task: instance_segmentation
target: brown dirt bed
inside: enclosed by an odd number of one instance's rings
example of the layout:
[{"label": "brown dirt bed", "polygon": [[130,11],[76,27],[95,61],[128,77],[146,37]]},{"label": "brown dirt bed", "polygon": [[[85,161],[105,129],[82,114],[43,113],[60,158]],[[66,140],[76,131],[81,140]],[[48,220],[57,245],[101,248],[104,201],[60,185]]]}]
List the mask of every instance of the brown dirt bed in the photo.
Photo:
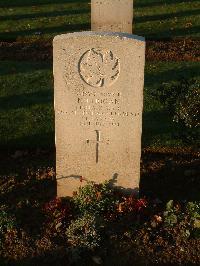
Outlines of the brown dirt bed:
[{"label": "brown dirt bed", "polygon": [[[200,40],[182,39],[184,40],[162,41],[147,41],[146,59],[149,61],[187,61],[200,62]],[[0,42],[0,60],[28,60],[41,61],[52,60],[52,41],[22,42],[18,41],[19,42],[11,42],[13,43],[5,42]]]}]

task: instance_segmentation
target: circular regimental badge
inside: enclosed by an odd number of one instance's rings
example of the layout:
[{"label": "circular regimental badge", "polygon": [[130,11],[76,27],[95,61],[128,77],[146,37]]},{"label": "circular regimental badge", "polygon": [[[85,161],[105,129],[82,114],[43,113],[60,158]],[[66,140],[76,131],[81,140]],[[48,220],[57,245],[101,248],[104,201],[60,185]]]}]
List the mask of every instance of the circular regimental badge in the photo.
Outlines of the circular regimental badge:
[{"label": "circular regimental badge", "polygon": [[112,51],[108,50],[92,48],[92,49],[86,51],[81,57],[79,63],[79,71],[80,75],[84,82],[93,87],[99,88],[108,87],[114,84],[118,78],[120,74],[120,63],[118,58],[114,55]]}]

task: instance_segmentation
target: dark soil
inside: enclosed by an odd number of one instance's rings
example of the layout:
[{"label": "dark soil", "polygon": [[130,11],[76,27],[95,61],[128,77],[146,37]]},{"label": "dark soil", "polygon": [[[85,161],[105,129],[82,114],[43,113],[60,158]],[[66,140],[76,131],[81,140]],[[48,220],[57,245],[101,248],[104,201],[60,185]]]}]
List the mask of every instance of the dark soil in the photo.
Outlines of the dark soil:
[{"label": "dark soil", "polygon": [[[149,61],[187,61],[200,62],[200,40],[183,39],[185,40],[161,41],[147,41],[146,59]],[[19,42],[11,42],[13,43],[5,42],[0,42],[0,60],[28,60],[41,61],[52,60],[52,41],[23,42],[17,41]]]},{"label": "dark soil", "polygon": [[160,227],[152,228],[149,222],[144,227],[144,228],[138,231],[135,235],[131,237],[127,234],[125,230],[123,232],[118,232],[118,235],[115,236],[110,247],[110,252],[108,253],[111,259],[106,262],[105,265],[109,265],[130,266],[134,265],[141,266],[151,266],[156,265],[160,266],[169,265],[200,265],[200,243],[199,239],[187,239],[182,236],[183,232],[183,228],[179,225],[175,226],[171,228]]},{"label": "dark soil", "polygon": [[185,149],[161,149],[157,150],[144,150],[142,157],[142,172],[140,188],[141,192],[141,196],[144,196],[152,198],[159,198],[165,200],[175,199],[180,200],[200,200],[200,153],[196,151],[192,151]]},{"label": "dark soil", "polygon": [[194,40],[187,39],[183,40],[165,41],[147,41],[147,48],[146,57],[148,61],[188,61],[199,62],[200,60],[200,41],[198,40]]},{"label": "dark soil", "polygon": [[0,42],[0,60],[12,60],[12,61],[16,60],[25,61],[25,60],[42,61],[52,60],[52,44],[49,42]]}]

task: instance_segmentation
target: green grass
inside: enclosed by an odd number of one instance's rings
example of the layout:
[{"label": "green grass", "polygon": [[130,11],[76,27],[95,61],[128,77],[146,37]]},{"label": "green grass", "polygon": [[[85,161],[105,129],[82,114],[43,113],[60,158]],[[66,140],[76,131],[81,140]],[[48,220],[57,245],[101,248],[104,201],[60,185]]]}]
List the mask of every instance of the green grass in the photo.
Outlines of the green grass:
[{"label": "green grass", "polygon": [[183,37],[200,38],[200,5],[199,1],[193,0],[186,1],[178,0],[137,0],[135,6],[135,33],[147,37],[147,39],[152,39],[179,38]]},{"label": "green grass", "polygon": [[[51,0],[0,0],[0,40],[31,39],[36,39],[41,38],[50,39],[56,35],[62,33],[86,30],[90,29],[90,0],[59,0],[55,1]],[[180,0],[134,0],[134,33],[140,35],[144,36],[148,39],[155,39],[188,37],[199,38],[200,34],[199,28],[200,22],[200,6],[199,1],[195,0],[186,1]]]},{"label": "green grass", "polygon": [[[2,61],[0,65],[0,125],[0,149],[22,149],[20,148],[30,149],[39,147],[42,148],[54,147],[54,122],[53,99],[53,84],[52,67],[50,63],[37,63]],[[181,139],[175,137],[176,127],[160,103],[151,97],[151,91],[157,88],[163,83],[168,83],[172,84],[182,77],[189,78],[196,78],[200,79],[199,75],[200,63],[172,62],[168,63],[164,62],[158,62],[154,63],[147,63],[145,74],[144,114],[143,121],[143,147],[154,146],[183,146],[184,144]]]},{"label": "green grass", "polygon": [[0,82],[1,86],[0,91],[0,122],[1,126],[0,135],[0,145],[11,147],[48,147],[48,145],[53,146],[54,139],[53,132],[54,125],[53,124],[53,91],[51,65],[43,63],[32,63],[22,62],[18,63],[14,62],[1,62],[0,71]]}]

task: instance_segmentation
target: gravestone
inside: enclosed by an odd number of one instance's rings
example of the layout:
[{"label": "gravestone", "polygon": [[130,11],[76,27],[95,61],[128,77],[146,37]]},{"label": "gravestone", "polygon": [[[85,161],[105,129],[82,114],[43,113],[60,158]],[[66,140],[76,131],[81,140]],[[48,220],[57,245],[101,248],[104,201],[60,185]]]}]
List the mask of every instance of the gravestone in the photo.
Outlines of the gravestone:
[{"label": "gravestone", "polygon": [[142,123],[143,97],[144,70],[145,54],[145,43],[143,38],[135,35],[112,33],[83,32],[66,34],[55,37],[54,42],[54,65],[55,99],[55,124],[56,136],[57,192],[59,197],[70,196],[76,191],[80,185],[84,185],[89,181],[101,183],[108,179],[117,187],[137,192],[139,186],[140,170],[141,143]]},{"label": "gravestone", "polygon": [[92,31],[111,32],[117,32],[132,33],[133,13],[133,0],[92,0],[91,3],[91,25]]}]

